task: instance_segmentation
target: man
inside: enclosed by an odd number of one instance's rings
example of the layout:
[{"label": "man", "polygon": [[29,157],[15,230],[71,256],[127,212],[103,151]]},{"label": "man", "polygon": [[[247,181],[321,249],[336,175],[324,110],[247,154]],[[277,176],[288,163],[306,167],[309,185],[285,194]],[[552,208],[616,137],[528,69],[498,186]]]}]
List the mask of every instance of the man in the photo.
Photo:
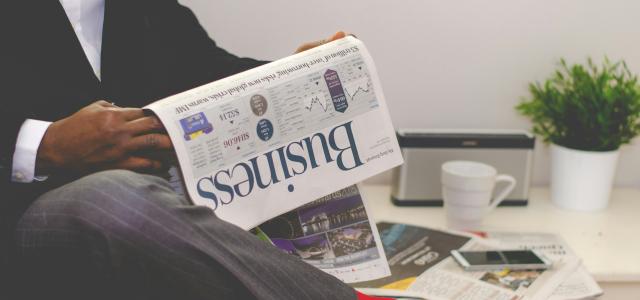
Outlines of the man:
[{"label": "man", "polygon": [[[58,1],[12,1],[4,4],[0,14],[2,45],[0,49],[0,95],[2,103],[0,114],[0,152],[2,232],[0,238],[2,255],[0,299],[356,299],[356,292],[338,280],[265,244],[246,232],[217,218],[210,209],[192,206],[174,193],[163,178],[143,174],[161,171],[166,167],[162,157],[171,150],[171,143],[157,118],[143,114],[141,107],[153,101],[265,63],[231,55],[211,41],[191,11],[172,0],[62,0]],[[303,45],[298,52],[316,46],[319,42]]]}]

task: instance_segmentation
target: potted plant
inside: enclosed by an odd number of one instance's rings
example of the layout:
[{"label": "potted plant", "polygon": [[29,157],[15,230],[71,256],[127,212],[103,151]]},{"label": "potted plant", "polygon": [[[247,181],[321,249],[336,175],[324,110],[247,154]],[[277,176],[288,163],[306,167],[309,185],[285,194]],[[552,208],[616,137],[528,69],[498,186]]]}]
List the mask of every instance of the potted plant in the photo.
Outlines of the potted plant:
[{"label": "potted plant", "polygon": [[559,68],[553,75],[542,84],[538,82],[529,85],[530,97],[515,107],[521,114],[531,119],[534,133],[540,135],[546,143],[551,143],[551,198],[556,205],[567,209],[587,211],[596,211],[607,207],[615,173],[620,146],[628,143],[640,133],[640,89],[637,76],[631,73],[624,61],[612,63],[606,58],[600,67],[589,58],[586,66],[578,64],[569,66],[564,59],[560,61]]}]

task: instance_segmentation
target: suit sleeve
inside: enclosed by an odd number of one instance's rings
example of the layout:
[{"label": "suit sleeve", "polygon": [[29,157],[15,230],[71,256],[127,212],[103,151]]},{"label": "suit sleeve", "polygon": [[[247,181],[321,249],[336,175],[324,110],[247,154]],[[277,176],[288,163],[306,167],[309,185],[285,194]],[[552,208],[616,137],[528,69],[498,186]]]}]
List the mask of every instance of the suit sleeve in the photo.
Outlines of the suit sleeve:
[{"label": "suit sleeve", "polygon": [[29,89],[24,68],[20,67],[19,63],[15,56],[4,49],[0,51],[0,91],[0,107],[0,181],[6,183],[11,181],[12,161],[18,135],[21,126],[26,119],[32,117],[28,105],[25,101],[19,101],[25,97],[29,97],[28,93]]}]

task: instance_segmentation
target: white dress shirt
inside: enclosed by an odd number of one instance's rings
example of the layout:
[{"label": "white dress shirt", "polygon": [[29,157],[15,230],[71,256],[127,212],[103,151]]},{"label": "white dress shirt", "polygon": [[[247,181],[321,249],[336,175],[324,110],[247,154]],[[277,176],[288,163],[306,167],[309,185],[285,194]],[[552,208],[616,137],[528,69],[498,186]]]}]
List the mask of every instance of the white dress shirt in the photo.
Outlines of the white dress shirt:
[{"label": "white dress shirt", "polygon": [[[100,79],[102,37],[104,18],[104,0],[60,0],[60,1],[73,28],[88,60],[97,78]],[[43,180],[47,177],[35,177],[35,167],[38,148],[47,129],[51,123],[32,119],[26,119],[21,126],[18,136],[12,163],[12,180],[15,182],[22,182],[27,183],[36,180]],[[98,100],[96,99],[86,99],[89,100]]]}]

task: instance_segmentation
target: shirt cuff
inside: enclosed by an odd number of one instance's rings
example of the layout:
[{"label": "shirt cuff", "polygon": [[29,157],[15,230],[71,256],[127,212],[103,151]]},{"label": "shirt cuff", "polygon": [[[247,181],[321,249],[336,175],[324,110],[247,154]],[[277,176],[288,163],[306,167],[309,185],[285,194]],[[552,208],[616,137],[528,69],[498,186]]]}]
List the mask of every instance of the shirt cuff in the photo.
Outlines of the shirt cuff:
[{"label": "shirt cuff", "polygon": [[30,119],[26,119],[21,126],[18,136],[12,163],[12,181],[14,182],[29,183],[35,180],[41,181],[46,179],[46,177],[36,177],[35,174],[36,160],[39,147],[43,137],[47,130],[51,122],[42,121]]}]

